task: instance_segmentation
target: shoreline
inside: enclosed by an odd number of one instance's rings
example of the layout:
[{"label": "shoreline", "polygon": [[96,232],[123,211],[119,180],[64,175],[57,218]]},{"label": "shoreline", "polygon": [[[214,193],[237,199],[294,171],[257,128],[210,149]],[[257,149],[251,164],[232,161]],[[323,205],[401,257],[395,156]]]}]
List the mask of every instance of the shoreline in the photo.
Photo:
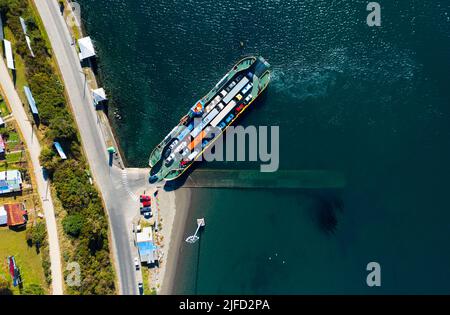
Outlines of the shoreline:
[{"label": "shoreline", "polygon": [[[120,139],[114,127],[114,123],[109,116],[107,110],[99,109],[100,110],[95,110],[106,147],[114,146],[116,150],[115,158],[112,163],[116,164],[119,168],[123,169],[130,167],[127,163],[124,153],[120,145]],[[82,67],[82,70],[88,78],[88,83],[91,89],[98,88],[104,85],[104,80],[100,69],[99,68],[96,74],[90,66],[88,67]],[[87,32],[82,22],[78,21],[79,26],[75,25],[71,28],[66,22],[65,25],[69,33],[73,38],[77,40],[76,35],[77,35],[81,38],[87,36],[91,36],[86,34]],[[69,1],[63,0],[64,8],[63,16],[70,15],[74,17],[74,19],[78,20],[72,9]],[[96,50],[96,62],[98,63],[100,59]],[[78,34],[74,34],[74,28],[78,30]]]},{"label": "shoreline", "polygon": [[[187,220],[191,209],[191,196],[192,190],[188,188],[181,188],[171,192],[160,190],[158,200],[159,206],[162,210],[160,215],[162,228],[160,233],[163,237],[163,246],[162,250],[163,256],[163,261],[154,283],[160,286],[157,293],[162,295],[173,294],[175,278],[180,257],[180,248],[183,243]],[[123,169],[131,167],[128,164],[120,143],[120,138],[115,127],[117,127],[116,122],[112,121],[104,110],[96,111],[100,122],[100,125],[106,145],[112,144],[116,147],[119,162],[118,166]],[[90,85],[97,86],[104,83],[103,75],[100,71],[96,74],[89,68]],[[81,22],[77,28],[80,37],[85,36],[86,30]],[[66,13],[74,15],[70,5],[67,5],[67,1],[64,1]],[[116,263],[114,263],[116,272],[119,269]],[[72,29],[66,25],[70,34]]]},{"label": "shoreline", "polygon": [[[175,277],[177,273],[177,269],[180,258],[180,248],[184,240],[184,234],[186,227],[188,217],[191,209],[192,189],[186,188],[180,188],[173,192],[163,192],[165,193],[174,194],[174,211],[173,220],[170,224],[169,232],[168,233],[169,237],[165,238],[167,249],[167,256],[161,274],[162,281],[159,295],[168,295],[173,294]],[[164,221],[162,231],[164,231]]]}]

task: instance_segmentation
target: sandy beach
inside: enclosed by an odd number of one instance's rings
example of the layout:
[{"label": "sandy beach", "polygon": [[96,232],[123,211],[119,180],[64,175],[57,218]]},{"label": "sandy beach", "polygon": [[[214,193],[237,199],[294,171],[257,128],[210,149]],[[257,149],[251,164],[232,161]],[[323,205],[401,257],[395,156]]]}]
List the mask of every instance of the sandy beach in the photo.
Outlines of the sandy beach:
[{"label": "sandy beach", "polygon": [[184,231],[189,211],[191,196],[191,190],[186,188],[181,188],[174,192],[160,191],[160,203],[162,224],[162,228],[161,232],[164,237],[164,249],[163,247],[164,262],[161,267],[160,274],[162,281],[161,288],[158,294],[166,295],[172,293],[173,287],[181,245],[184,239]]}]

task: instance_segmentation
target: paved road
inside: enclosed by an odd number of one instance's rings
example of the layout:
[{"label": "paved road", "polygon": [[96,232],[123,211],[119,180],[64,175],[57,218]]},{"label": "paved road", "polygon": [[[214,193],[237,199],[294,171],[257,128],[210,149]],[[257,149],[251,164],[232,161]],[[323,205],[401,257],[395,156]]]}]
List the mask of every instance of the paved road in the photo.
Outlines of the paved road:
[{"label": "paved road", "polygon": [[33,133],[32,126],[27,116],[4,62],[0,57],[0,85],[9,104],[19,126],[29,151],[37,183],[38,191],[44,211],[48,236],[51,267],[52,283],[53,294],[58,295],[63,295],[63,279],[61,267],[61,258],[54,208],[51,196],[47,191],[47,183],[43,176],[42,169],[39,162],[39,157],[41,149],[39,142]]},{"label": "paved road", "polygon": [[38,0],[35,4],[42,19],[48,35],[65,84],[66,89],[80,132],[83,144],[95,181],[100,189],[108,211],[113,241],[113,248],[120,285],[120,293],[125,294],[137,294],[136,276],[133,266],[132,254],[133,248],[130,230],[131,224],[125,211],[130,211],[129,206],[134,202],[123,189],[121,170],[115,167],[109,167],[107,151],[95,109],[92,105],[92,98],[87,86],[75,48],[71,44],[71,37],[59,10],[57,0]]}]

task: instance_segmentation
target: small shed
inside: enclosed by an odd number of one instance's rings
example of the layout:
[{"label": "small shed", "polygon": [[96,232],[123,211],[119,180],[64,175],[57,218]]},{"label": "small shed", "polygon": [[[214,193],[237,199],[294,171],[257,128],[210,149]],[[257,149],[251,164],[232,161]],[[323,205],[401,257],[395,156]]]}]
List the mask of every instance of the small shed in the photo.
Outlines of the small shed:
[{"label": "small shed", "polygon": [[30,53],[32,57],[35,57],[34,53],[31,46],[31,41],[28,35],[25,36],[27,44],[27,45],[29,49]]},{"label": "small shed", "polygon": [[89,37],[85,37],[78,40],[78,45],[80,50],[79,57],[80,61],[96,56],[95,50],[92,41],[90,37],[88,36]]},{"label": "small shed", "polygon": [[154,242],[145,242],[143,243],[139,243],[138,246],[139,251],[140,259],[142,263],[150,264],[154,264],[158,259],[157,254],[157,247],[152,243]]},{"label": "small shed", "polygon": [[102,88],[97,88],[99,89],[92,90],[92,94],[94,102],[94,105],[97,106],[107,101],[109,99],[107,99],[105,90]]},{"label": "small shed", "polygon": [[7,62],[7,67],[12,70],[15,70],[15,68],[13,54],[12,49],[11,42],[5,39],[3,40],[4,46],[5,54]]},{"label": "small shed", "polygon": [[32,115],[37,115],[39,114],[38,111],[35,100],[34,99],[31,91],[28,86],[24,86],[23,88],[29,104],[31,111],[34,114]]},{"label": "small shed", "polygon": [[61,145],[60,144],[60,143],[55,141],[54,144],[55,147],[58,153],[62,160],[66,160],[67,158],[67,157],[63,150]]},{"label": "small shed", "polygon": [[21,17],[19,17],[20,23],[24,34],[26,35],[27,33],[27,26],[25,20]]}]

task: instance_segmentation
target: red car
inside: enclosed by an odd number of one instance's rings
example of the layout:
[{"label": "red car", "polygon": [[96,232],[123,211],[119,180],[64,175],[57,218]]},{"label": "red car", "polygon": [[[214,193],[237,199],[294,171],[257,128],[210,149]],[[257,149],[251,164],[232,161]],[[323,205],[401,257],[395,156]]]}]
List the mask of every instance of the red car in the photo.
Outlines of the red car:
[{"label": "red car", "polygon": [[140,198],[140,202],[142,203],[143,207],[150,207],[151,205],[151,197],[146,195],[141,195]]},{"label": "red car", "polygon": [[244,104],[239,105],[236,109],[236,112],[238,112],[242,110],[244,106]]},{"label": "red car", "polygon": [[180,163],[181,166],[186,166],[184,165],[188,164],[189,161],[185,160],[182,160]]}]

